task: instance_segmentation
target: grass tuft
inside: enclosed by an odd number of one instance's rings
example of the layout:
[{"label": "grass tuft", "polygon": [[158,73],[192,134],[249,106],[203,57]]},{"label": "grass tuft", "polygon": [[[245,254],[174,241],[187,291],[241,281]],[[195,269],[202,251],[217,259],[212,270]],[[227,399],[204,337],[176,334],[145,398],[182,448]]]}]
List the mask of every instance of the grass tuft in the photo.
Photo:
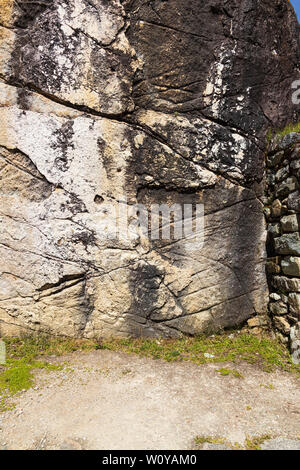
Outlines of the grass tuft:
[{"label": "grass tuft", "polygon": [[217,372],[218,372],[223,376],[227,376],[232,375],[237,378],[242,378],[243,376],[238,371],[224,368],[220,368],[222,369],[218,369]]},{"label": "grass tuft", "polygon": [[78,350],[87,351],[98,348],[96,342],[58,338],[52,338],[45,336],[28,336],[19,338],[5,338],[7,360],[5,365],[0,366],[0,412],[13,409],[13,404],[9,402],[11,397],[19,392],[27,390],[34,385],[34,380],[33,371],[37,369],[54,370],[60,370],[62,366],[52,365],[42,357],[54,355],[57,356]]},{"label": "grass tuft", "polygon": [[213,444],[225,444],[226,440],[224,438],[207,436],[196,436],[194,440],[196,446],[201,446],[206,443]]},{"label": "grass tuft", "polygon": [[288,124],[282,129],[273,130],[269,129],[266,134],[266,139],[268,144],[270,144],[273,138],[276,137],[280,139],[287,135],[291,133],[300,133],[300,122],[296,123],[290,123]]},{"label": "grass tuft", "polygon": [[246,437],[245,444],[246,450],[261,450],[261,445],[267,440],[273,439],[272,438],[272,436],[268,434],[264,434],[266,435],[250,437],[248,436]]},{"label": "grass tuft", "polygon": [[296,123],[290,123],[287,125],[286,125],[284,129],[280,130],[278,130],[275,134],[276,136],[283,137],[288,134],[296,132],[300,132],[300,122]]},{"label": "grass tuft", "polygon": [[[199,365],[207,363],[237,363],[245,361],[249,363],[258,365],[268,372],[279,368],[286,371],[300,373],[300,366],[292,363],[291,357],[286,347],[276,340],[266,337],[259,338],[253,335],[241,333],[241,334],[224,333],[211,337],[201,336],[192,338],[188,337],[184,337],[179,339],[147,339],[143,338],[119,339],[112,339],[104,340],[99,344],[98,348],[114,351],[121,351],[132,354],[137,354],[146,357],[150,357],[154,359],[160,359],[170,362],[189,361]],[[206,353],[214,357],[205,357]]]}]

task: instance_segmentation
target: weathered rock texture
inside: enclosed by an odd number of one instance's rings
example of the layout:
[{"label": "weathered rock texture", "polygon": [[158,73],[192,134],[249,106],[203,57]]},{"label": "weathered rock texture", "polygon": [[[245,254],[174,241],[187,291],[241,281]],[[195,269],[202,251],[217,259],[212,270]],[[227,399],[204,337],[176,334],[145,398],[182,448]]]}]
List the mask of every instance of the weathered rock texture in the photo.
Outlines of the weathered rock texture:
[{"label": "weathered rock texture", "polygon": [[268,235],[267,242],[268,254],[267,271],[270,288],[270,298],[269,311],[272,322],[277,334],[282,341],[290,344],[294,362],[300,363],[300,157],[300,133],[291,133],[282,138],[275,138],[270,146],[267,160],[265,213],[268,225]]},{"label": "weathered rock texture", "polygon": [[[297,21],[289,2],[284,0],[233,0],[229,1],[195,0],[130,0],[45,0],[41,2],[0,0],[0,120],[0,326],[2,334],[14,333],[23,328],[73,336],[96,337],[113,334],[176,335],[238,325],[251,316],[267,311],[268,296],[264,264],[266,235],[262,204],[265,138],[266,130],[296,119],[296,109],[291,100],[291,83],[298,75]],[[107,239],[102,235],[113,230],[111,214],[104,206],[126,201],[130,204],[175,203],[203,203],[205,207],[204,247],[198,247],[194,239],[152,241],[141,235],[130,241],[122,237]]]}]

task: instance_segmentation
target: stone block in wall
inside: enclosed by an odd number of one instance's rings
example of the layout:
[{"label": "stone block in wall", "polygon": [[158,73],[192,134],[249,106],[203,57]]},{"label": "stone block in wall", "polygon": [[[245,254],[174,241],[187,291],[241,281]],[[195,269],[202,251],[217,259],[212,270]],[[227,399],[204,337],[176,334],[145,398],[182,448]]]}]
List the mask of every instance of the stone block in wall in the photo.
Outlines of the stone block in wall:
[{"label": "stone block in wall", "polygon": [[300,320],[300,293],[292,293],[290,294],[289,295],[289,301],[288,299],[289,304],[289,308],[290,312]]},{"label": "stone block in wall", "polygon": [[[281,225],[283,232],[295,232],[299,231],[299,223],[298,218],[296,214],[293,214],[285,216],[281,219]],[[274,233],[275,231],[277,232],[274,227]]]},{"label": "stone block in wall", "polygon": [[292,292],[300,292],[300,279],[294,278],[289,278],[281,276],[274,276],[272,280],[272,283],[273,287],[279,291]]},{"label": "stone block in wall", "polygon": [[289,166],[285,166],[281,168],[276,172],[275,178],[277,182],[283,180],[289,176]]},{"label": "stone block in wall", "polygon": [[282,208],[281,200],[277,199],[273,202],[272,207],[272,216],[276,218],[281,216]]},{"label": "stone block in wall", "polygon": [[257,328],[265,326],[269,325],[268,324],[268,319],[264,316],[259,316],[249,319],[247,323],[250,328]]},{"label": "stone block in wall", "polygon": [[300,257],[288,257],[284,259],[283,259],[281,263],[282,270],[285,275],[293,276],[296,277],[300,277]]},{"label": "stone block in wall", "polygon": [[299,160],[300,158],[300,145],[298,144],[296,144],[292,150],[291,154],[290,155],[290,160]]},{"label": "stone block in wall", "polygon": [[277,316],[285,315],[288,313],[288,309],[287,305],[283,302],[281,301],[277,301],[279,302],[271,303],[270,306],[270,310],[273,315],[279,315]]},{"label": "stone block in wall", "polygon": [[[272,212],[267,220],[268,224],[267,229],[268,233],[267,242],[268,252],[273,258],[269,256],[266,265],[266,271],[270,282],[271,290],[269,306],[269,311],[276,334],[283,342],[288,343],[290,330],[300,320],[300,236],[299,232],[300,226],[300,192],[299,188],[300,164],[300,133],[292,133],[284,137],[276,136],[270,147],[267,159],[266,186],[266,207]],[[300,345],[300,333],[299,335],[299,347]],[[300,346],[298,355],[300,356]]]},{"label": "stone block in wall", "polygon": [[281,231],[279,222],[274,224],[269,224],[268,227],[268,234],[272,236],[273,238],[278,237],[281,235]]},{"label": "stone block in wall", "polygon": [[300,212],[300,191],[296,191],[294,192],[288,196],[288,209],[296,212]]},{"label": "stone block in wall", "polygon": [[291,328],[290,333],[290,344],[291,348],[292,358],[294,364],[300,364],[300,323],[299,321],[296,325]]},{"label": "stone block in wall", "polygon": [[284,151],[300,142],[300,134],[295,132],[293,132],[284,136],[283,138],[279,135],[275,136],[273,140],[269,149],[270,153],[282,151]]},{"label": "stone block in wall", "polygon": [[267,165],[272,168],[277,167],[283,159],[284,157],[284,151],[280,151],[272,155],[269,155],[267,161]]},{"label": "stone block in wall", "polygon": [[279,238],[275,239],[275,249],[277,254],[286,255],[293,255],[300,256],[300,238],[299,233],[293,233],[289,234],[285,234]]},{"label": "stone block in wall", "polygon": [[277,264],[272,261],[267,261],[266,266],[266,270],[268,274],[280,274],[281,270],[281,267]]},{"label": "stone block in wall", "polygon": [[[295,160],[291,162],[290,167],[292,170],[297,171],[300,169],[300,159],[297,160]],[[298,157],[300,158],[300,156]]]},{"label": "stone block in wall", "polygon": [[281,296],[279,294],[275,293],[271,293],[269,297],[270,297],[271,300],[277,301],[281,300]]},{"label": "stone block in wall", "polygon": [[295,176],[291,176],[282,182],[279,186],[276,192],[276,196],[279,197],[285,197],[289,195],[291,193],[295,191],[299,188],[299,185],[296,177]]},{"label": "stone block in wall", "polygon": [[275,318],[274,316],[274,323],[276,328],[284,334],[286,335],[290,334],[291,327],[289,323],[285,318],[280,316],[276,316]]}]

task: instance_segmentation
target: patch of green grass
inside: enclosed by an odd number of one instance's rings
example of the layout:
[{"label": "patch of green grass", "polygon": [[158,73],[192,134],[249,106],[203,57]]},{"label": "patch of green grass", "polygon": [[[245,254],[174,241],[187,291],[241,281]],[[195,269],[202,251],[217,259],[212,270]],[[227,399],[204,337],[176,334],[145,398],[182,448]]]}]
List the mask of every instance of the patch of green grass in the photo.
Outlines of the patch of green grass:
[{"label": "patch of green grass", "polygon": [[26,336],[19,338],[3,338],[6,344],[7,354],[8,358],[24,358],[28,361],[40,356],[48,356],[55,355],[57,356],[73,352],[78,350],[83,351],[89,351],[97,349],[97,345],[94,341],[57,337],[51,337],[44,335],[33,335],[31,336]]},{"label": "patch of green grass", "polygon": [[206,443],[213,444],[225,444],[225,442],[226,442],[224,438],[207,436],[196,436],[194,440],[196,446],[201,446]]},{"label": "patch of green grass", "polygon": [[272,438],[272,436],[268,434],[264,434],[266,435],[251,437],[247,437],[245,441],[245,446],[246,450],[261,450],[261,445],[267,440],[273,439]]},{"label": "patch of green grass", "polygon": [[286,125],[284,129],[276,131],[275,135],[281,137],[283,137],[288,134],[296,132],[300,132],[300,122],[296,123],[290,123],[287,125]]},{"label": "patch of green grass", "polygon": [[299,134],[300,130],[300,122],[296,123],[290,123],[286,125],[283,129],[279,129],[275,130],[269,129],[266,135],[266,140],[269,145],[274,137],[282,138],[287,135],[291,133],[298,132]]},{"label": "patch of green grass", "polygon": [[75,340],[62,338],[52,338],[44,336],[30,336],[21,338],[4,338],[6,346],[6,354],[7,360],[5,365],[0,367],[0,411],[5,411],[12,408],[13,404],[9,401],[12,396],[21,391],[27,390],[34,385],[34,380],[33,371],[37,369],[54,370],[62,369],[62,366],[53,365],[41,358],[53,355],[57,356],[78,350],[85,351],[89,351],[97,348],[97,343],[90,341]]},{"label": "patch of green grass", "polygon": [[[300,366],[292,363],[291,357],[286,347],[277,341],[266,336],[261,338],[248,334],[234,334],[224,333],[211,337],[201,336],[192,338],[188,337],[184,337],[179,339],[148,339],[142,338],[112,339],[104,340],[99,344],[99,348],[136,354],[146,357],[150,357],[154,359],[161,359],[169,362],[186,361],[192,362],[197,364],[214,363],[237,363],[245,361],[252,364],[257,364],[265,370],[269,372],[277,368],[290,372],[295,372],[300,374]],[[205,353],[215,356],[206,358]]]},{"label": "patch of green grass", "polygon": [[260,388],[261,387],[271,390],[274,390],[275,388],[273,384],[260,384]]},{"label": "patch of green grass", "polygon": [[232,375],[237,378],[242,378],[243,376],[238,371],[224,368],[220,368],[222,369],[218,369],[217,372],[218,372],[223,376],[227,376]]},{"label": "patch of green grass", "polygon": [[[76,351],[89,351],[97,349],[104,349],[129,353],[170,362],[188,361],[199,365],[207,363],[233,363],[246,362],[257,365],[267,371],[271,371],[277,368],[290,372],[295,372],[300,375],[300,366],[293,364],[289,352],[283,344],[266,336],[261,338],[249,334],[230,332],[212,336],[184,337],[177,339],[151,339],[143,338],[109,339],[98,342],[86,340],[80,340],[42,336],[31,336],[20,338],[3,338],[6,344],[7,362],[5,366],[0,366],[0,411],[12,405],[6,400],[20,391],[26,390],[34,385],[34,370],[39,369],[51,370],[59,367],[47,362],[49,356],[57,356]],[[222,375],[233,375],[240,378],[240,373],[232,369],[218,369]]]}]

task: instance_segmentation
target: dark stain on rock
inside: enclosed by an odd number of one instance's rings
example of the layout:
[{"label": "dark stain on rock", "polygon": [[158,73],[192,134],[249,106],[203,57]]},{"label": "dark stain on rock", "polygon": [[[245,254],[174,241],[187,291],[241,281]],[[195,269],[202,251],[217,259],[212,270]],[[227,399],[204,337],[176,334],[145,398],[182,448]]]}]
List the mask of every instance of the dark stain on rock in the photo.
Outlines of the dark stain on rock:
[{"label": "dark stain on rock", "polygon": [[157,308],[158,292],[162,280],[163,274],[155,265],[140,263],[136,268],[131,270],[129,281],[129,286],[132,296],[132,302],[130,310],[130,313],[137,315],[143,318],[148,319],[153,311]]},{"label": "dark stain on rock", "polygon": [[[296,17],[289,2],[282,0],[275,1],[271,0],[262,1],[234,0],[223,2],[212,0],[174,0],[171,7],[170,2],[145,2],[141,0],[123,2],[127,12],[130,16],[131,25],[127,32],[127,36],[139,56],[143,57],[144,64],[143,73],[139,73],[134,84],[134,97],[137,107],[162,111],[167,113],[182,112],[198,115],[205,115],[209,118],[216,117],[211,107],[206,104],[205,90],[212,73],[212,66],[221,61],[225,66],[222,71],[222,89],[218,91],[217,98],[219,102],[218,118],[228,125],[240,129],[252,136],[256,134],[264,145],[266,130],[271,127],[280,127],[290,121],[299,120],[299,112],[292,103],[290,86],[292,82],[298,78],[296,65],[299,61],[299,31]],[[238,97],[249,93],[248,101],[243,108],[239,106]]]},{"label": "dark stain on rock", "polygon": [[54,0],[33,1],[29,0],[18,0],[17,5],[19,10],[21,14],[18,15],[18,18],[15,23],[15,26],[23,29],[28,27],[35,19],[38,15],[42,13],[46,10],[54,6],[55,3]]},{"label": "dark stain on rock", "polygon": [[[184,211],[184,206],[188,204],[191,208],[194,224],[193,228],[195,229],[195,217],[197,204],[202,204],[202,193],[182,193],[172,190],[168,191],[164,188],[152,188],[151,187],[141,189],[138,194],[138,203],[145,205],[150,214],[152,205],[156,204],[161,207],[165,205],[170,208],[170,213],[165,216],[164,223],[170,223],[170,237],[163,240],[162,231],[163,218],[159,223],[160,229],[159,239],[151,239],[151,229],[154,230],[151,226],[151,222],[149,222],[149,236],[152,248],[163,256],[167,255],[172,257],[173,252],[184,257],[185,251],[181,243],[173,243],[184,239],[184,228],[188,220]],[[175,205],[181,208],[182,220],[182,235],[180,239],[179,229],[180,225],[178,227],[178,232],[175,233],[174,226],[174,218],[171,209]],[[178,259],[175,264],[179,267],[185,263],[179,259]]]},{"label": "dark stain on rock", "polygon": [[60,127],[60,128],[55,131],[53,135],[56,141],[57,142],[52,142],[51,147],[57,151],[58,155],[59,156],[55,159],[55,163],[58,169],[65,172],[69,169],[69,164],[68,153],[69,149],[75,149],[74,144],[72,140],[74,133],[73,126],[75,121],[69,120]]},{"label": "dark stain on rock", "polygon": [[[68,210],[72,212],[73,216],[79,213],[84,213],[88,212],[86,207],[83,201],[79,199],[77,195],[73,193],[69,192],[67,194],[68,197],[66,203],[62,203],[60,206],[61,211],[63,212]],[[57,185],[56,187],[61,189],[64,190],[61,186],[62,185]]]},{"label": "dark stain on rock", "polygon": [[97,243],[97,239],[96,234],[94,231],[88,230],[90,231],[84,231],[77,233],[72,236],[72,242],[76,244],[76,243],[80,243],[84,245],[86,249],[90,246],[95,246]]},{"label": "dark stain on rock", "polygon": [[94,198],[94,202],[97,204],[102,204],[100,203],[104,202],[104,198],[101,196],[97,194]]},{"label": "dark stain on rock", "polygon": [[113,156],[110,152],[106,152],[107,143],[101,137],[97,137],[97,145],[101,159],[102,162],[104,166],[106,173],[108,179],[112,179],[114,177],[115,173],[115,160]]},{"label": "dark stain on rock", "polygon": [[30,92],[23,87],[21,87],[16,89],[17,91],[17,103],[19,108],[25,111],[30,110],[31,100],[31,92]]}]

